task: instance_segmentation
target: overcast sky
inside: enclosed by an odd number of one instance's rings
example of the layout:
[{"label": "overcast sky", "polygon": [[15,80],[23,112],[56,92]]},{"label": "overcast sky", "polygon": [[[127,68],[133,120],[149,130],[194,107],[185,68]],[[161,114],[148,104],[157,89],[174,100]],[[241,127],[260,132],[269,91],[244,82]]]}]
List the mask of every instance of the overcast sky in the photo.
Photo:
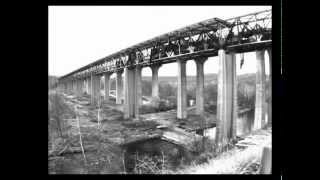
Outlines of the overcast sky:
[{"label": "overcast sky", "polygon": [[[271,6],[49,6],[49,75],[61,76],[66,74],[101,58],[133,45],[179,28],[208,19],[216,17],[223,19],[230,18],[254,12],[271,9]],[[245,63],[240,71],[238,61],[237,72],[239,74],[256,72],[255,61],[255,53],[245,54]],[[177,73],[177,63],[163,65],[159,70],[159,76],[175,76]],[[217,73],[217,57],[210,58],[205,64],[204,69],[204,73]],[[187,75],[196,75],[195,63],[192,61],[188,61],[187,66]],[[151,70],[145,67],[142,72],[144,76],[151,76]],[[266,73],[269,74],[268,61],[268,56],[266,52]]]}]

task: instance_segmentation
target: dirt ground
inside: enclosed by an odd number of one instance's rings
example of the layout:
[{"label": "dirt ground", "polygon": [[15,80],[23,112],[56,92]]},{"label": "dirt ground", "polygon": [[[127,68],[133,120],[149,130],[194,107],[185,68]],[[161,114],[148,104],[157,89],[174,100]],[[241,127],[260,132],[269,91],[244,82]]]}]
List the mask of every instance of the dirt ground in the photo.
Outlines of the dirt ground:
[{"label": "dirt ground", "polygon": [[[113,102],[108,103],[102,103],[101,109],[90,105],[90,97],[86,95],[79,97],[69,94],[62,94],[69,107],[73,108],[77,105],[77,118],[69,117],[65,120],[70,125],[68,137],[69,146],[63,150],[59,149],[60,155],[49,156],[49,168],[48,170],[50,174],[90,174],[127,173],[125,159],[126,153],[122,145],[141,139],[146,139],[163,135],[163,131],[160,127],[172,127],[182,129],[186,133],[205,127],[215,127],[215,115],[205,111],[204,121],[195,114],[195,107],[188,108],[188,119],[183,121],[176,119],[176,110],[149,114],[142,114],[139,119],[128,120],[123,118],[122,105],[117,105]],[[80,122],[80,127],[84,149],[85,149],[85,158],[81,152],[75,153],[66,153],[75,148],[80,148],[79,137],[78,119]],[[49,154],[52,153],[50,145],[53,142],[49,138]],[[169,150],[164,150],[168,155],[173,153]],[[159,147],[162,146],[163,142],[159,142]],[[98,115],[101,125],[98,124]]]},{"label": "dirt ground", "polygon": [[[80,127],[84,149],[89,149],[86,153],[87,165],[85,163],[81,153],[66,154],[49,158],[49,173],[115,173],[124,172],[124,154],[122,145],[130,142],[148,138],[161,136],[163,132],[156,127],[161,126],[180,126],[186,129],[199,128],[201,122],[193,121],[196,117],[192,115],[189,116],[190,118],[182,123],[176,119],[176,112],[174,111],[157,113],[158,114],[142,114],[139,120],[127,120],[123,118],[122,107],[121,105],[103,103],[100,109],[89,104],[90,100],[89,96],[85,96],[77,97],[73,95],[63,94],[66,104],[73,109],[77,105],[77,118],[70,117],[66,120],[70,127],[68,131],[69,132],[68,139],[71,142],[70,149],[74,147],[80,147],[79,136],[78,119],[80,122]],[[103,146],[103,151],[108,153],[104,155],[97,155],[98,147]],[[98,115],[101,123],[100,128],[98,124]],[[50,145],[51,143],[49,139],[49,155],[50,153]],[[110,164],[109,168],[104,164]],[[98,166],[100,167],[93,168],[93,167]]]}]

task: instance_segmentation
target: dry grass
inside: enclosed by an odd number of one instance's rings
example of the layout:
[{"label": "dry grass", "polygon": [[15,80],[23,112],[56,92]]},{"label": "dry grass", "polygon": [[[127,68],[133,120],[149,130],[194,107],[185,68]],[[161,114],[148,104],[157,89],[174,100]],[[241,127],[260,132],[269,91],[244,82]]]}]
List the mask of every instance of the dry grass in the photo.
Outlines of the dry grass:
[{"label": "dry grass", "polygon": [[231,150],[222,154],[216,158],[209,160],[209,162],[201,165],[194,165],[190,168],[186,170],[181,171],[180,173],[193,174],[242,174],[243,170],[247,165],[252,163],[256,163],[260,161],[261,149],[260,147],[250,147],[242,151],[238,149]]},{"label": "dry grass", "polygon": [[192,163],[192,165],[185,168],[178,173],[195,174],[254,174],[258,173],[260,163],[261,159],[262,147],[267,144],[271,142],[271,132],[261,130],[260,132],[254,133],[246,139],[247,142],[251,142],[256,145],[251,145],[245,149],[234,148],[228,151],[222,153],[216,157],[209,159],[207,163],[205,163],[198,165],[196,163]]}]

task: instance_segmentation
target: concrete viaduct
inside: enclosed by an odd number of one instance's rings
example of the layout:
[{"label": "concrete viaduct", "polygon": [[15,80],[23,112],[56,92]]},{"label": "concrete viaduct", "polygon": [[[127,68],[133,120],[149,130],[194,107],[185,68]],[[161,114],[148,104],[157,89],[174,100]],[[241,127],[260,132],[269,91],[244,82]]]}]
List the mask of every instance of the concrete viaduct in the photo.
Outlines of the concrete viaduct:
[{"label": "concrete viaduct", "polygon": [[[269,53],[270,61],[270,84],[271,86],[272,62],[271,58],[272,50],[272,21],[271,10],[262,11],[225,20],[217,18],[209,19],[159,36],[127,48],[96,61],[59,78],[59,90],[67,92],[73,92],[80,96],[83,91],[91,95],[91,104],[94,105],[100,100],[100,78],[104,76],[105,84],[104,88],[105,92],[104,101],[108,101],[110,75],[116,72],[116,104],[120,104],[124,103],[124,118],[139,118],[139,107],[141,103],[142,90],[141,89],[141,71],[143,67],[151,67],[152,71],[152,96],[159,99],[158,71],[162,64],[168,63],[177,62],[178,68],[177,109],[177,119],[187,119],[186,69],[186,61],[191,60],[196,61],[197,75],[196,102],[197,113],[202,117],[204,113],[204,73],[203,66],[208,57],[219,56],[217,112],[216,141],[221,142],[236,137],[236,126],[237,110],[236,53],[256,52],[257,69],[256,76],[256,93],[255,112],[254,129],[262,128],[266,124],[265,115],[266,111],[265,98],[265,61],[264,56],[265,52]],[[271,122],[271,108],[272,104],[270,101],[269,106],[269,122]],[[122,79],[122,73],[124,73],[124,82]],[[120,101],[123,97],[124,102]]]}]

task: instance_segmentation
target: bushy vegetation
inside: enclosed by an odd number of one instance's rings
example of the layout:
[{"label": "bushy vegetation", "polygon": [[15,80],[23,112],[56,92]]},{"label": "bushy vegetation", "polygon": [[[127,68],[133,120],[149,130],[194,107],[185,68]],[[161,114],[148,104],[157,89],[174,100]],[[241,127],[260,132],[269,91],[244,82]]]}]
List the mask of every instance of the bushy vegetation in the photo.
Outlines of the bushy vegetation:
[{"label": "bushy vegetation", "polygon": [[[158,108],[152,107],[142,106],[140,110],[144,113],[151,113],[168,110],[177,108],[176,107],[177,86],[169,82],[161,82],[159,85],[159,97],[164,101],[160,103]],[[255,75],[246,75],[242,76],[238,79],[238,90],[237,95],[238,105],[243,108],[254,108],[255,100]],[[216,109],[217,95],[217,84],[210,83],[212,84],[206,84],[204,88],[204,100],[206,111],[214,113]],[[150,96],[152,89],[152,84],[150,80],[144,80],[142,83],[142,94],[145,96]],[[188,106],[190,100],[196,100],[196,88],[195,84],[193,84],[188,86],[187,93],[187,98]],[[268,84],[266,84],[266,89],[268,89]],[[167,103],[164,102],[167,101]]]}]

